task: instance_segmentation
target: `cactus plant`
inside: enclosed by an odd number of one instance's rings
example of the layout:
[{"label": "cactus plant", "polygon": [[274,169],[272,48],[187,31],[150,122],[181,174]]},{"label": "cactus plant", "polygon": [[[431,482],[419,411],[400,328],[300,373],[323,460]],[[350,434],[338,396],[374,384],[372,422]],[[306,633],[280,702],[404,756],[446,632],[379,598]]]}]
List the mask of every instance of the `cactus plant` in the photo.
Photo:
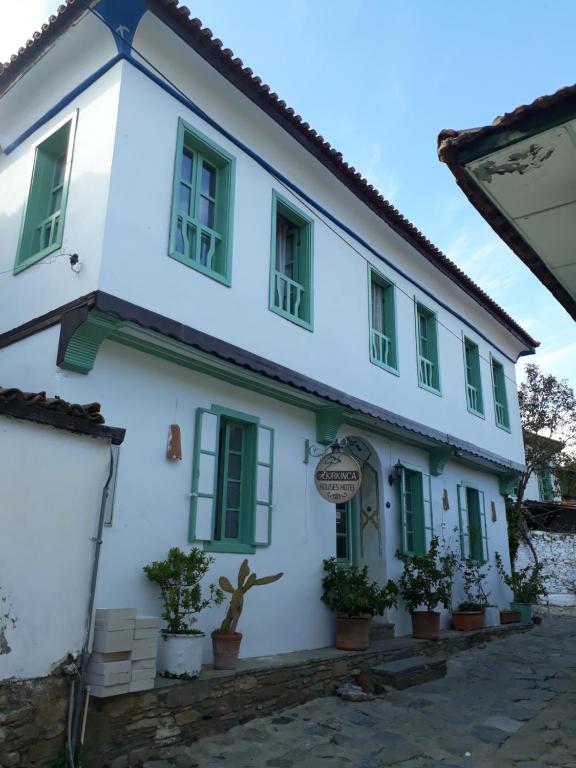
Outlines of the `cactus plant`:
[{"label": "cactus plant", "polygon": [[254,586],[264,585],[275,582],[283,576],[282,572],[269,576],[260,578],[254,573],[250,573],[250,569],[247,558],[242,563],[238,572],[237,587],[235,588],[227,577],[220,577],[219,584],[223,591],[232,595],[227,611],[226,615],[220,627],[219,633],[224,634],[234,634],[243,609],[244,597],[245,593]]}]

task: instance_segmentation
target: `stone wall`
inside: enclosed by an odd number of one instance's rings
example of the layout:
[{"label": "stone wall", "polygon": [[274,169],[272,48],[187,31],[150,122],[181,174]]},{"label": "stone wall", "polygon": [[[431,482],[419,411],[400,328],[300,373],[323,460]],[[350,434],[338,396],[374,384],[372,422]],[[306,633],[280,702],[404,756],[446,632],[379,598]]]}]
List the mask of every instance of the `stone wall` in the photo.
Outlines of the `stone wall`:
[{"label": "stone wall", "polygon": [[[540,561],[544,566],[544,574],[548,591],[552,594],[567,594],[576,592],[576,534],[564,533],[554,533],[531,531],[530,536]],[[534,560],[530,550],[525,544],[521,544],[518,553],[516,563],[517,567],[522,567],[533,564]]]},{"label": "stone wall", "polygon": [[28,768],[52,765],[64,752],[67,713],[70,685],[66,679],[59,675],[30,680],[10,680],[0,683],[0,768]]}]

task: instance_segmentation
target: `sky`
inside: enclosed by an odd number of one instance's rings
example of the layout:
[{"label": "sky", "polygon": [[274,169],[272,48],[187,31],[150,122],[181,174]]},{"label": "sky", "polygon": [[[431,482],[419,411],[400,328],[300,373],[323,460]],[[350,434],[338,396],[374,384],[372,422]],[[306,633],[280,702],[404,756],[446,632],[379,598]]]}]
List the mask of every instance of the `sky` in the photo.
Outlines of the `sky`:
[{"label": "sky", "polygon": [[[460,191],[449,169],[437,159],[437,135],[444,128],[468,128],[491,123],[495,117],[574,82],[576,3],[572,0],[484,0],[480,3],[457,0],[285,0],[280,4],[264,0],[186,0],[186,6],[228,46],[374,185],[436,245],[450,257],[534,337],[542,342],[537,354],[519,361],[519,379],[525,363],[533,362],[576,387],[576,323],[498,237]],[[6,61],[59,5],[55,0],[1,0],[0,61]]]}]

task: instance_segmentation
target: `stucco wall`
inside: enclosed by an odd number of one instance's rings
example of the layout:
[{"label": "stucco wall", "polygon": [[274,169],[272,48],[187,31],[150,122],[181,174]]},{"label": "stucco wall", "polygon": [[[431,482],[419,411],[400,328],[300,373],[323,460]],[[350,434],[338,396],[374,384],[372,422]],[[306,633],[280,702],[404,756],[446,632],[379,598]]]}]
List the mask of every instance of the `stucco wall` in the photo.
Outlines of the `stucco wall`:
[{"label": "stucco wall", "polygon": [[69,652],[76,653],[82,646],[93,551],[101,494],[108,472],[109,452],[108,441],[82,436],[6,417],[0,417],[0,487],[3,491],[0,506],[0,673],[0,680],[13,677],[28,678],[43,676]]},{"label": "stucco wall", "polygon": [[[544,573],[545,583],[550,595],[571,595],[576,596],[576,535],[567,533],[552,533],[536,531],[531,531],[530,538],[538,555],[539,561],[544,565]],[[517,567],[523,567],[534,563],[533,555],[527,545],[521,544],[517,557]],[[553,596],[550,602],[554,602]]]}]

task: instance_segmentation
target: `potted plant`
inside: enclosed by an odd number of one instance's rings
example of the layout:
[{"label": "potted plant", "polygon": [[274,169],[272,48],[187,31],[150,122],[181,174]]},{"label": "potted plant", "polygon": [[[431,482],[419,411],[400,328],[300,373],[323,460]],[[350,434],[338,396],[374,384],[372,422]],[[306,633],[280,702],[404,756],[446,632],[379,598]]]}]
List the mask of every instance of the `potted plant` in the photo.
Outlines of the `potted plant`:
[{"label": "potted plant", "polygon": [[224,600],[224,593],[214,585],[209,585],[210,596],[203,599],[201,583],[214,559],[198,548],[193,548],[187,554],[176,547],[170,549],[165,560],[153,562],[143,568],[148,579],[159,586],[164,607],[162,617],[167,624],[161,633],[158,657],[159,674],[164,677],[188,679],[199,677],[202,663],[202,640],[205,634],[193,627],[199,612],[213,603],[218,604]]},{"label": "potted plant", "polygon": [[336,648],[344,650],[364,650],[369,647],[370,625],[373,616],[383,614],[386,609],[396,605],[398,589],[395,583],[390,580],[383,586],[368,579],[368,568],[344,567],[338,564],[335,556],[323,561],[325,575],[322,582],[323,592],[321,599],[336,615]]},{"label": "potted plant", "polygon": [[[411,555],[396,551],[396,557],[404,563],[404,569],[399,581],[399,593],[411,615],[414,638],[435,639],[439,638],[440,622],[440,613],[434,610],[440,604],[446,608],[450,606],[453,576],[457,561],[452,551],[440,556],[438,536],[433,536],[428,551],[425,555]],[[419,610],[421,606],[425,606],[426,610]]]},{"label": "potted plant", "polygon": [[242,563],[239,570],[236,589],[227,577],[220,577],[219,584],[223,591],[232,595],[228,606],[226,615],[219,629],[214,631],[211,636],[213,645],[214,669],[236,669],[242,635],[236,631],[238,622],[242,613],[244,601],[244,596],[248,590],[255,586],[264,585],[277,581],[283,576],[282,572],[267,577],[257,578],[256,573],[251,573],[247,558]]},{"label": "potted plant", "polygon": [[516,570],[512,569],[510,574],[506,573],[500,554],[496,551],[495,555],[498,572],[503,581],[511,590],[513,594],[513,601],[510,607],[512,612],[520,613],[520,620],[524,623],[530,623],[532,616],[532,605],[537,603],[539,597],[543,597],[547,594],[542,575],[543,566],[539,563]]},{"label": "potted plant", "polygon": [[467,631],[483,628],[484,624],[485,612],[488,605],[488,595],[485,591],[484,584],[490,567],[469,558],[461,564],[463,579],[463,590],[465,599],[459,603],[456,609],[452,611],[452,622],[454,630]]}]

